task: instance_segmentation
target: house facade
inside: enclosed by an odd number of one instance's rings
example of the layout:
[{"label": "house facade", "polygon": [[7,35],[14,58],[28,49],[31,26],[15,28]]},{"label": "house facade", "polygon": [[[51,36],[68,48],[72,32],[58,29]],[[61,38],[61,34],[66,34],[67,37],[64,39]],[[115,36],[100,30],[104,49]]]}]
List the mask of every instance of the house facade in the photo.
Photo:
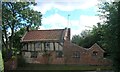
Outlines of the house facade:
[{"label": "house facade", "polygon": [[112,62],[111,61],[103,57],[105,51],[97,44],[95,43],[94,45],[87,49],[88,48],[84,48],[70,42],[70,28],[64,28],[66,29],[61,29],[45,30],[31,30],[25,33],[26,34],[22,37],[21,42],[23,46],[22,51],[22,56],[25,58],[26,62],[31,63],[48,64],[72,64],[89,65],[108,65]]}]

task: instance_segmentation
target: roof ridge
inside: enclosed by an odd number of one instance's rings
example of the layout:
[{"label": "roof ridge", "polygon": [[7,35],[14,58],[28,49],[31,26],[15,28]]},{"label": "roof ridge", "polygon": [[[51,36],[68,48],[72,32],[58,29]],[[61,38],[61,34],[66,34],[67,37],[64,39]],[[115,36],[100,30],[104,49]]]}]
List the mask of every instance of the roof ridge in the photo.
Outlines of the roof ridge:
[{"label": "roof ridge", "polygon": [[64,29],[47,29],[45,30],[29,30],[32,31],[50,31],[61,30],[66,30]]},{"label": "roof ridge", "polygon": [[95,43],[88,49],[92,49],[95,45],[96,46],[104,52],[105,52],[103,48],[99,47],[101,46],[96,43]]},{"label": "roof ridge", "polygon": [[73,43],[70,41],[64,40],[74,45],[75,46],[76,46],[84,50],[87,50],[85,48],[74,43]]}]

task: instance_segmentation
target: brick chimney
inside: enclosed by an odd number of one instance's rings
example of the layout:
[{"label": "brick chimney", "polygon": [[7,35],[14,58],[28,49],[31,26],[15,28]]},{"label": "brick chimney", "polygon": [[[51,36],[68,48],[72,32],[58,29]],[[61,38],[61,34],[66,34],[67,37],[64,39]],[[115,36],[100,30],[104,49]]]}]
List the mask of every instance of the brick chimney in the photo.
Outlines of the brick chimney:
[{"label": "brick chimney", "polygon": [[71,32],[69,27],[67,31],[68,32],[67,37],[70,42],[70,38]]},{"label": "brick chimney", "polygon": [[26,26],[26,30],[28,33],[30,29],[30,25]]},{"label": "brick chimney", "polygon": [[65,28],[65,35],[64,39],[70,41],[70,28]]}]

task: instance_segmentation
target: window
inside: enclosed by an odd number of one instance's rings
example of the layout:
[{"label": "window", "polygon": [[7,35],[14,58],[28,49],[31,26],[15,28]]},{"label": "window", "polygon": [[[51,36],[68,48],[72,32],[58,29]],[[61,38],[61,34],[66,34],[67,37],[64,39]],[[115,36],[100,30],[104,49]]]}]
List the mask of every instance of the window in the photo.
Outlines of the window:
[{"label": "window", "polygon": [[80,58],[80,52],[79,51],[75,51],[74,53],[73,51],[73,58]]},{"label": "window", "polygon": [[31,58],[37,58],[37,54],[39,53],[35,52],[31,52]]},{"label": "window", "polygon": [[98,54],[98,52],[97,51],[93,51],[93,56],[97,56]]},{"label": "window", "polygon": [[28,51],[31,51],[31,43],[28,43]]},{"label": "window", "polygon": [[27,50],[27,45],[26,43],[23,47],[23,50]]},{"label": "window", "polygon": [[34,51],[34,44],[32,43],[28,43],[28,51]]},{"label": "window", "polygon": [[40,48],[40,43],[38,42],[35,43],[35,48]]},{"label": "window", "polygon": [[56,56],[59,58],[63,57],[63,52],[61,51],[56,51]]},{"label": "window", "polygon": [[59,44],[57,43],[55,43],[55,50],[57,50],[58,52],[59,48]]},{"label": "window", "polygon": [[30,47],[31,50],[29,51],[34,51],[35,50],[34,47],[34,43],[31,43],[31,49]]},{"label": "window", "polygon": [[49,47],[50,47],[50,43],[45,43],[46,48]]},{"label": "window", "polygon": [[50,43],[46,42],[48,43],[45,43],[45,47],[47,51],[48,50],[50,49]]}]

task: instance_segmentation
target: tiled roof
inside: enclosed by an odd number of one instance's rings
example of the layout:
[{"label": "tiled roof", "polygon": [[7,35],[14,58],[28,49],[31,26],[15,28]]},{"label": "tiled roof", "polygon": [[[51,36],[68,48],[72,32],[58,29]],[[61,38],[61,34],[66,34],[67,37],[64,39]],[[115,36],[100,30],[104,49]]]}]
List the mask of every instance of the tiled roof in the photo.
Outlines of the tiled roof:
[{"label": "tiled roof", "polygon": [[26,33],[22,38],[21,42],[30,41],[46,41],[51,40],[49,41],[53,40],[54,42],[54,40],[58,40],[62,39],[63,36],[61,36],[65,34],[64,33],[65,29],[53,29],[51,30],[32,30]]}]

